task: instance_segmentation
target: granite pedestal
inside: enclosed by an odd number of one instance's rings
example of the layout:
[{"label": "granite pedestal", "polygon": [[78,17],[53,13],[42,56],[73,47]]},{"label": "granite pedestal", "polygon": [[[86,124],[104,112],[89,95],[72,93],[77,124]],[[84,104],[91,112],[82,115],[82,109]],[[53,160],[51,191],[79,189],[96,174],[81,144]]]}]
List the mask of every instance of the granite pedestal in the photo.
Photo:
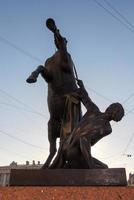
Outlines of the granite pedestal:
[{"label": "granite pedestal", "polygon": [[12,186],[126,186],[127,184],[126,177],[126,173],[124,168],[110,168],[108,169],[44,169],[25,170],[19,169],[15,170],[15,169],[11,170],[10,181],[9,185]]}]

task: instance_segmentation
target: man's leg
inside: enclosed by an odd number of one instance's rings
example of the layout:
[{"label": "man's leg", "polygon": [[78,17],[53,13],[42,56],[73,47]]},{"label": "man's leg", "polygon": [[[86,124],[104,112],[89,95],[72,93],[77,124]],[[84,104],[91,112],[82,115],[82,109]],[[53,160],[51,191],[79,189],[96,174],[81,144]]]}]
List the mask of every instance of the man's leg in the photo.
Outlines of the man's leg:
[{"label": "man's leg", "polygon": [[94,168],[105,169],[109,168],[108,167],[106,164],[93,157],[92,157],[94,164]]},{"label": "man's leg", "polygon": [[89,136],[83,136],[81,137],[80,138],[80,146],[81,152],[88,165],[89,168],[93,168],[93,163],[91,155],[91,140]]}]

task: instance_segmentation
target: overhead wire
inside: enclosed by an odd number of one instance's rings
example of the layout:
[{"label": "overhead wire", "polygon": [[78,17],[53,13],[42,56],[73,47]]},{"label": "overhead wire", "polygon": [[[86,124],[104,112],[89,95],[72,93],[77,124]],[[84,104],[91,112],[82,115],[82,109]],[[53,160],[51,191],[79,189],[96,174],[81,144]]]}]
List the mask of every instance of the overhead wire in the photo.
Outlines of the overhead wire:
[{"label": "overhead wire", "polygon": [[125,116],[126,116],[130,113],[133,113],[134,109],[134,108],[132,108],[126,112]]},{"label": "overhead wire", "polygon": [[[131,26],[132,29],[134,29],[134,26],[122,13],[118,10],[107,0],[103,0],[106,4],[118,14],[129,26]],[[134,95],[134,93],[131,94],[121,103],[126,104],[126,102],[130,100]],[[126,114],[130,113],[134,108],[133,108],[126,113]]]},{"label": "overhead wire", "polygon": [[123,151],[123,154],[125,154],[129,146],[133,140],[134,136],[134,131],[129,139],[127,144]]},{"label": "overhead wire", "polygon": [[119,10],[116,9],[118,8],[116,8],[111,4],[112,3],[107,0],[103,0],[106,4],[120,16],[132,29],[134,29],[134,25],[122,14]]},{"label": "overhead wire", "polygon": [[89,87],[86,88],[88,89],[94,93],[98,96],[102,98],[111,103],[112,103],[112,100],[111,100],[105,96],[101,94],[94,89]]},{"label": "overhead wire", "polygon": [[117,153],[107,157],[101,157],[101,159],[109,159],[119,156],[117,157],[122,156],[122,152],[117,152]]},{"label": "overhead wire", "polygon": [[123,104],[127,104],[125,103],[127,102],[134,96],[134,92],[130,94],[127,98],[123,100]]},{"label": "overhead wire", "polygon": [[25,108],[20,107],[13,104],[2,102],[0,102],[0,104],[5,106],[8,107],[15,108],[17,110],[25,112],[34,114],[38,115],[42,117],[45,117],[47,120],[47,116],[38,112],[32,111],[34,110],[29,110]]},{"label": "overhead wire", "polygon": [[98,6],[102,8],[114,18],[124,26],[130,31],[134,34],[134,30],[127,25],[129,24],[127,24],[120,19],[120,18],[113,14],[113,12],[108,9],[101,3],[96,0],[93,0]]},{"label": "overhead wire", "polygon": [[[9,45],[22,53],[35,60],[39,62],[42,62],[41,59],[38,58],[34,56],[30,53],[26,51],[20,47],[19,47],[15,44],[4,38],[5,37],[0,36],[0,41],[1,41]],[[0,89],[0,92],[4,94],[18,103],[24,106],[25,107],[30,108],[31,112],[33,112],[35,114],[39,115],[43,117],[45,117],[45,115],[37,111],[30,106],[18,99],[12,95],[8,93],[2,89]]]},{"label": "overhead wire", "polygon": [[[37,58],[37,57],[32,55],[32,54],[20,47],[15,44],[7,39],[0,35],[0,41],[1,41],[7,44],[20,52],[33,59],[39,62],[42,62],[41,59]],[[0,89],[0,92],[4,94],[18,103],[19,103],[25,107],[30,108],[31,112],[35,114],[39,115],[43,117],[45,117],[45,115],[37,111],[30,106],[21,101],[15,97],[11,95],[2,89]]]},{"label": "overhead wire", "polygon": [[33,115],[30,115],[30,116],[26,114],[29,113],[36,114],[37,117],[38,115],[34,112],[21,107],[17,106],[13,104],[7,103],[8,102],[4,103],[6,102],[0,102],[1,107],[2,106],[6,106],[4,107],[14,109],[16,110],[20,112],[21,112],[22,116],[24,116],[24,119],[30,121],[30,122],[38,127],[40,125],[38,124],[36,119],[33,119]]},{"label": "overhead wire", "polygon": [[[104,9],[111,15],[119,21],[128,28],[129,27],[125,25],[127,24],[122,23],[122,21],[120,20],[115,16],[107,9],[101,4],[97,1],[95,0],[94,0],[96,3]],[[106,100],[110,102],[111,102],[111,100],[104,96],[94,90],[90,88],[89,89],[91,90],[95,93],[101,97],[102,97]],[[134,27],[131,23],[130,25],[130,23],[121,13],[118,13],[120,12],[116,10],[116,12],[129,24],[133,29]],[[124,104],[133,96],[134,96],[134,93],[132,93],[128,98],[123,101],[123,105]],[[131,142],[132,137],[134,137],[134,136],[133,134],[129,141],[125,149],[126,152],[126,150],[130,144]],[[110,3],[105,0],[104,1],[108,4],[109,4],[110,7],[114,10],[115,10],[114,7],[111,6]],[[125,116],[129,113],[133,111],[134,107],[133,109],[129,110],[126,114]],[[134,34],[134,31],[130,31],[133,32]],[[130,27],[129,30],[131,30]],[[115,154],[114,156],[116,156]]]},{"label": "overhead wire", "polygon": [[9,98],[22,105],[26,108],[30,109],[29,113],[30,112],[31,112],[35,114],[40,115],[42,117],[47,117],[45,115],[39,112],[32,108],[32,106],[30,106],[17,98],[12,95],[1,89],[0,88],[0,92],[9,97]]},{"label": "overhead wire", "polygon": [[6,131],[0,130],[0,133],[9,137],[17,141],[29,146],[43,150],[47,149],[48,148],[44,148],[37,145],[35,145],[26,141],[19,138],[10,134]]},{"label": "overhead wire", "polygon": [[[38,58],[22,48],[11,42],[5,38],[1,36],[0,37],[0,41],[8,45],[22,53],[27,56],[39,62],[42,62],[42,60]],[[1,89],[0,88],[0,92],[4,94],[10,98],[11,99],[22,105],[26,108],[30,109],[29,111],[25,109],[25,111],[33,113],[42,116],[40,117],[45,117],[45,115],[41,113],[40,113],[35,110],[30,106],[21,101],[17,98],[11,95],[5,91]],[[28,145],[32,147],[40,149],[45,150],[45,148],[32,144],[26,141],[12,135],[4,131],[0,130],[0,133],[5,135],[24,144]],[[11,106],[17,109],[23,109],[24,111],[24,108],[21,108],[15,105],[12,104],[2,103],[8,106]],[[3,148],[0,147],[2,150]],[[7,149],[6,151],[8,151]],[[20,157],[20,154],[19,155]]]},{"label": "overhead wire", "polygon": [[[101,3],[96,0],[93,0],[93,1],[107,12],[113,17],[117,20],[122,24],[133,33],[134,33],[134,27],[124,15],[115,8],[112,4],[107,1],[109,0],[103,0],[110,8],[116,12],[116,14],[118,14],[122,19],[122,20],[116,16]],[[128,100],[134,96],[134,93],[132,93],[129,97],[124,100],[122,104],[125,104]],[[127,114],[126,112],[125,116],[129,114],[130,113],[134,114],[133,113],[133,111],[134,109],[129,110],[127,109],[126,108]],[[110,101],[108,102],[112,101],[103,96],[103,98],[106,98],[104,99]],[[123,19],[125,22],[125,23],[122,21]],[[131,28],[129,27],[130,25],[131,27]],[[98,95],[101,96],[103,95]],[[128,24],[125,24],[126,23]]]},{"label": "overhead wire", "polygon": [[13,104],[4,102],[0,102],[1,105],[3,105],[15,108],[21,110],[27,111],[25,108],[17,106]]},{"label": "overhead wire", "polygon": [[39,62],[39,63],[43,61],[42,60],[33,55],[27,51],[20,47],[15,44],[2,36],[0,36],[0,41],[8,45],[22,53],[27,56]]},{"label": "overhead wire", "polygon": [[0,149],[5,151],[9,153],[7,154],[11,153],[9,154],[13,154],[23,158],[27,159],[29,158],[25,158],[27,157],[19,153],[15,152],[12,151],[4,147],[4,148],[0,146]]},{"label": "overhead wire", "polygon": [[[104,0],[107,5],[115,11],[125,22],[125,23],[119,18],[116,16],[102,4],[96,0],[93,1],[102,8],[114,18],[127,28],[127,29],[133,33],[134,33],[134,26],[128,21],[126,17],[125,18],[123,14],[122,14],[116,9],[106,0]],[[128,142],[123,152],[123,154],[126,152],[133,139],[134,135],[134,133],[133,133]],[[131,98],[134,96],[134,93],[132,93],[129,97],[124,100],[123,103],[124,104]],[[128,111],[127,109],[127,114],[126,112],[125,116],[129,114],[130,113],[134,113],[132,112],[134,108]],[[106,97],[105,99],[107,99]]]}]

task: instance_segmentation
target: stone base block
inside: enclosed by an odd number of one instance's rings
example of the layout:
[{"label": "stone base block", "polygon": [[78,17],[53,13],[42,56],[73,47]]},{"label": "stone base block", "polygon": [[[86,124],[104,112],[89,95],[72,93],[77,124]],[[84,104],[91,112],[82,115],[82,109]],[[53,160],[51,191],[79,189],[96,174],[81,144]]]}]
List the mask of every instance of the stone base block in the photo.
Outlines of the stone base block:
[{"label": "stone base block", "polygon": [[43,169],[37,170],[38,169],[32,170],[25,170],[19,169],[15,170],[11,170],[10,181],[10,186],[126,186],[127,184],[126,177],[126,173],[124,168],[111,168],[107,169],[49,169],[41,170]]}]

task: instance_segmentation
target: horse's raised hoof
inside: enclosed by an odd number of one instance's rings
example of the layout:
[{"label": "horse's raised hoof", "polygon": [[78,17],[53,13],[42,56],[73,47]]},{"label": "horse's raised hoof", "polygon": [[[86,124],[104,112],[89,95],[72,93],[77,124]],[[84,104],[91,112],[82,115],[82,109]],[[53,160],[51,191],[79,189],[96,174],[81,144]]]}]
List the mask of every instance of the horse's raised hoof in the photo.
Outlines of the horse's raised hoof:
[{"label": "horse's raised hoof", "polygon": [[38,80],[37,79],[30,77],[25,81],[28,83],[34,83]]}]

